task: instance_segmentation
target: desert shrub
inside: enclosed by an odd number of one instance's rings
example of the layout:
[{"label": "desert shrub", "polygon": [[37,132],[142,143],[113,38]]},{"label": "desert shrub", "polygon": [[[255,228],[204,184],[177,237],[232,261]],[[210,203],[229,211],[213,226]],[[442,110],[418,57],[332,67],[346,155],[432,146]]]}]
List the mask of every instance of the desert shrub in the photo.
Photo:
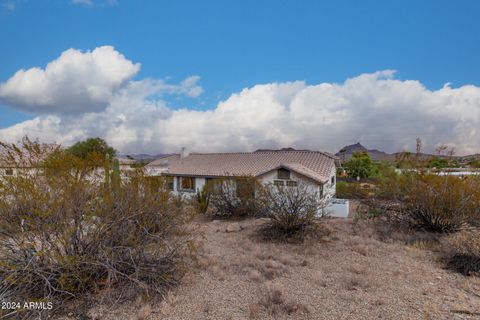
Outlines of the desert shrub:
[{"label": "desert shrub", "polygon": [[370,190],[365,188],[363,188],[361,184],[357,182],[353,182],[337,181],[336,186],[336,195],[338,198],[351,199],[363,199],[368,198],[370,194]]},{"label": "desert shrub", "polygon": [[466,275],[476,274],[480,274],[480,230],[465,230],[448,237],[445,241],[444,246],[444,250],[447,266],[452,269]]},{"label": "desert shrub", "polygon": [[214,181],[210,181],[210,200],[209,202],[212,207],[212,211],[215,216],[226,217],[235,217],[260,216],[263,214],[261,206],[257,198],[257,193],[261,190],[261,186],[257,180],[253,177],[237,177],[239,178],[225,179],[217,179]]},{"label": "desert shrub", "polygon": [[197,191],[196,198],[196,207],[198,212],[204,214],[206,213],[209,207],[211,193],[212,191],[211,187],[211,183],[206,183],[201,190]]},{"label": "desert shrub", "polygon": [[270,184],[264,187],[259,197],[263,207],[265,214],[271,220],[262,230],[263,234],[275,238],[288,238],[294,236],[303,235],[308,228],[315,225],[315,218],[320,218],[326,216],[325,208],[328,202],[319,196],[318,191],[310,189],[313,187],[299,182],[296,186],[289,186],[281,187]]},{"label": "desert shrub", "polygon": [[463,178],[452,176],[441,176],[412,171],[404,173],[399,177],[395,177],[391,180],[384,183],[383,192],[384,197],[391,191],[390,197],[401,204],[401,213],[399,217],[407,221],[410,226],[428,231],[437,232],[456,232],[464,223],[474,223],[480,219],[480,178],[474,177]]},{"label": "desert shrub", "polygon": [[285,297],[285,291],[284,287],[280,284],[276,283],[267,282],[264,286],[260,291],[262,295],[259,304],[261,306],[272,316],[278,316],[284,314],[291,315],[297,313],[309,314],[310,312],[309,308],[305,305],[292,300]]},{"label": "desert shrub", "polygon": [[184,227],[190,217],[179,203],[170,198],[167,188],[153,188],[151,182],[138,170],[128,178],[117,182],[114,187],[106,178],[109,168],[102,158],[80,158],[68,152],[56,151],[45,156],[47,150],[35,141],[21,147],[2,145],[5,153],[15,152],[25,157],[25,149],[35,150],[36,157],[43,159],[34,169],[25,170],[14,176],[0,178],[0,280],[0,285],[13,295],[14,301],[56,301],[55,306],[60,307],[62,301],[113,287],[122,288],[122,292],[134,292],[140,290],[147,293],[161,292],[178,281],[183,271],[183,264],[192,245]]},{"label": "desert shrub", "polygon": [[[383,215],[384,211],[378,206],[370,206],[367,204],[359,204],[359,205],[354,216],[354,221],[361,220],[365,220],[374,219],[379,217]],[[370,203],[372,202],[367,202]]]},{"label": "desert shrub", "polygon": [[398,173],[394,170],[390,170],[382,170],[382,173],[379,177],[378,182],[378,186],[376,194],[376,198],[385,200],[398,201],[403,195],[403,191],[405,184],[405,180],[409,173],[403,174]]}]

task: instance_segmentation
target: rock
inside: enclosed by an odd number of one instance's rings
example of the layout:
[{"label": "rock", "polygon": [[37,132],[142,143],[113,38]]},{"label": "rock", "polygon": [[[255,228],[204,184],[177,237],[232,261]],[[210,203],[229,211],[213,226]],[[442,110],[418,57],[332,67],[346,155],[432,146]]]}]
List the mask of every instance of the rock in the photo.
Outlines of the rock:
[{"label": "rock", "polygon": [[242,230],[242,228],[240,224],[238,223],[232,223],[228,225],[227,226],[225,230],[227,233],[234,232],[238,232]]},{"label": "rock", "polygon": [[258,218],[253,221],[253,224],[257,226],[262,225],[270,221],[270,219],[268,218]]}]

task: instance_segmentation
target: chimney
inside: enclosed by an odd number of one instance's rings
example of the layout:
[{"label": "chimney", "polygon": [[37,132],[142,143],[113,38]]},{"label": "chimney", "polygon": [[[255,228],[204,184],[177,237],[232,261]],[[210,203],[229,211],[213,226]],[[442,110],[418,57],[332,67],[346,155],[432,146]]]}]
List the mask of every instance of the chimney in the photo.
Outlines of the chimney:
[{"label": "chimney", "polygon": [[182,147],[180,155],[181,159],[183,159],[189,156],[189,153],[187,149],[185,148],[187,147]]}]

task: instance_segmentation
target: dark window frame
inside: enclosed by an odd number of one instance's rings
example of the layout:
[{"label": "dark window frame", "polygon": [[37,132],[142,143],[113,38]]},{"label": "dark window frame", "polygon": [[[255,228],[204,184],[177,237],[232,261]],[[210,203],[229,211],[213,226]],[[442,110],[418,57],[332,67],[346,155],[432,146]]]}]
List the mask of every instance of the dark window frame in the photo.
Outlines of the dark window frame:
[{"label": "dark window frame", "polygon": [[287,169],[283,168],[279,168],[277,171],[277,179],[282,180],[290,180],[291,178],[291,171]]},{"label": "dark window frame", "polygon": [[166,179],[167,189],[170,191],[174,191],[174,177],[170,176],[167,176]]},{"label": "dark window frame", "polygon": [[298,186],[298,182],[294,180],[287,180],[286,182],[286,186],[290,187],[294,187]]}]

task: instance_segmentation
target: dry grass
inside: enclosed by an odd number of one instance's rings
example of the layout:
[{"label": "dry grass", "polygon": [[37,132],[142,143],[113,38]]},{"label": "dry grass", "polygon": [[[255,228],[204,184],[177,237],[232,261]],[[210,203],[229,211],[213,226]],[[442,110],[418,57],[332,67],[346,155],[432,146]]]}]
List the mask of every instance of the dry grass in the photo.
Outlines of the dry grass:
[{"label": "dry grass", "polygon": [[456,234],[449,236],[446,240],[443,247],[446,257],[448,267],[461,273],[467,275],[471,275],[473,274],[480,275],[480,230],[465,230]]},{"label": "dry grass", "polygon": [[[198,222],[198,227],[203,233],[203,246],[199,260],[202,267],[194,267],[180,286],[171,291],[163,301],[151,302],[152,312],[147,320],[173,319],[393,319],[476,319],[480,308],[480,280],[476,277],[465,277],[457,273],[444,269],[436,253],[402,241],[383,242],[378,240],[368,225],[363,226],[366,231],[363,235],[357,224],[355,233],[351,220],[327,220],[331,234],[322,240],[299,244],[263,242],[254,236],[262,220],[243,220],[241,231],[226,233],[226,226],[232,222],[224,221]],[[132,306],[126,305],[101,319],[137,319],[128,313]]]},{"label": "dry grass", "polygon": [[268,282],[264,286],[262,289],[262,295],[260,301],[260,305],[271,315],[287,314],[290,315],[297,312],[302,313],[308,314],[309,310],[304,304],[291,300],[286,299],[285,295],[285,288],[281,284]]}]

